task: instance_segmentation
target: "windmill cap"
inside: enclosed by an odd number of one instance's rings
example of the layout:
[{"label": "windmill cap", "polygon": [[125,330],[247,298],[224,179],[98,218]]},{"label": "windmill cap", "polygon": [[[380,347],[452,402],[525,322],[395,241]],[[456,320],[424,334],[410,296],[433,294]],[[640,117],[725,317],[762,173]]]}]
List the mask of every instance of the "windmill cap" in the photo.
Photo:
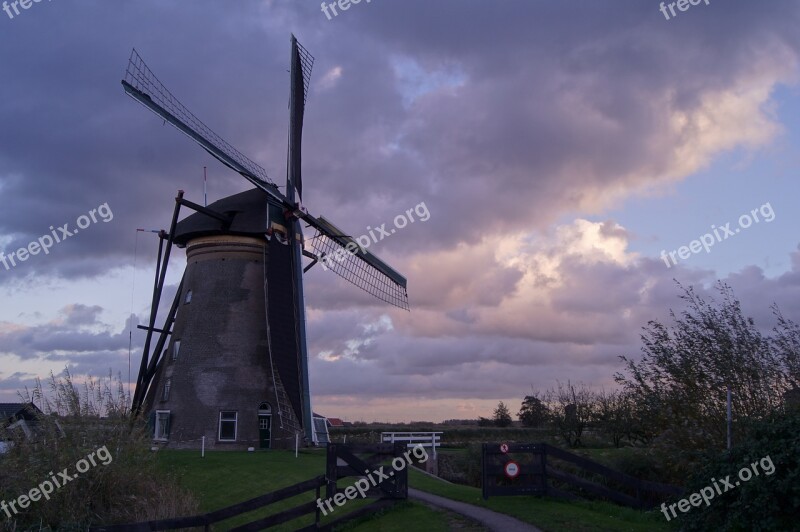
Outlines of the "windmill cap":
[{"label": "windmill cap", "polygon": [[208,208],[220,214],[232,216],[232,224],[225,230],[223,222],[200,212],[196,212],[178,222],[174,241],[179,246],[183,247],[193,239],[206,236],[219,235],[259,236],[264,234],[269,225],[268,210],[269,195],[260,189],[255,188],[247,191],[223,198],[209,205]]}]

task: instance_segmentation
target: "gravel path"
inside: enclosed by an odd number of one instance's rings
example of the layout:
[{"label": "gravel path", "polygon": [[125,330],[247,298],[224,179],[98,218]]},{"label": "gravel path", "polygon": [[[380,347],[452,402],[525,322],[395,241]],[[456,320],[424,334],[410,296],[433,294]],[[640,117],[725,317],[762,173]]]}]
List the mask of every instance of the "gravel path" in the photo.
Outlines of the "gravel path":
[{"label": "gravel path", "polygon": [[409,487],[409,497],[465,516],[479,522],[493,531],[502,532],[541,532],[541,530],[529,524],[510,516],[481,507],[445,498]]}]

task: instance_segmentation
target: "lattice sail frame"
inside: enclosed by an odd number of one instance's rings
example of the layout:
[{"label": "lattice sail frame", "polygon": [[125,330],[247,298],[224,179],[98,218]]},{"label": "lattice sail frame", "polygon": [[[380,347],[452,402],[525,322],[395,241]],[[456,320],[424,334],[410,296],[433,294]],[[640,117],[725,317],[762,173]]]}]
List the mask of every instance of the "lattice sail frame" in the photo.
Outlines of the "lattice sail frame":
[{"label": "lattice sail frame", "polygon": [[[130,57],[124,80],[134,88],[146,94],[154,102],[184,123],[205,140],[216,147],[227,156],[237,163],[254,177],[266,184],[274,186],[265,169],[244,155],[214,132],[199,119],[178,100],[172,94],[150,69],[134,47]],[[226,162],[220,159],[226,166]]]},{"label": "lattice sail frame", "polygon": [[[197,143],[221,162],[239,173],[268,194],[284,208],[307,223],[317,231],[317,236],[309,241],[319,258],[330,257],[325,263],[327,268],[366,292],[383,301],[409,311],[406,279],[373,254],[360,249],[354,254],[347,249],[349,244],[357,245],[353,240],[324,218],[317,218],[286,199],[269,178],[265,169],[244,155],[215,133],[181,103],[172,94],[147,66],[137,51],[133,49],[130,57],[123,85],[128,95],[168,122]],[[314,57],[297,42],[302,69],[304,101],[307,97]],[[338,256],[344,257],[340,262]]]},{"label": "lattice sail frame", "polygon": [[303,47],[299,42],[295,41],[296,42],[300,60],[302,69],[303,79],[304,100],[304,104],[306,104],[310,85],[311,74],[315,59],[306,48]]},{"label": "lattice sail frame", "polygon": [[[344,279],[368,293],[385,302],[405,310],[410,310],[405,280],[384,264],[387,269],[401,280],[394,279],[372,264],[364,260],[361,256],[363,252],[356,248],[354,252],[350,251],[356,243],[351,238],[336,234],[334,238],[318,230],[315,236],[306,242],[313,250],[325,268],[329,269]],[[341,239],[349,239],[354,245],[342,244]],[[373,260],[381,260],[372,255]]]}]

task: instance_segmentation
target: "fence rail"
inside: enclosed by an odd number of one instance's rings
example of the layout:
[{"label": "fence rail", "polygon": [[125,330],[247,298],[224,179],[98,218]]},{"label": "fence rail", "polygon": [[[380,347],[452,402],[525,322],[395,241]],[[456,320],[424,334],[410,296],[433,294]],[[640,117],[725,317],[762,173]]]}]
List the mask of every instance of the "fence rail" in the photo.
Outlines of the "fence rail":
[{"label": "fence rail", "polygon": [[444,432],[381,432],[381,441],[384,443],[405,443],[408,447],[421,446],[431,448],[435,457],[437,453],[437,449],[441,444],[441,436]]}]

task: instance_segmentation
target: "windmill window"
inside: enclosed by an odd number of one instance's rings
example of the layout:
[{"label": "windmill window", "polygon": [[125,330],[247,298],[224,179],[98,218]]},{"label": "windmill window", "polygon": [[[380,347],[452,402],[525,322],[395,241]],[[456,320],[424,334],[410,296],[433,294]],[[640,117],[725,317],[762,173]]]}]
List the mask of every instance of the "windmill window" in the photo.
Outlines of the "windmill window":
[{"label": "windmill window", "polygon": [[170,421],[170,411],[156,410],[154,433],[154,440],[163,441],[167,441],[169,437]]},{"label": "windmill window", "polygon": [[178,358],[181,344],[181,340],[177,340],[173,343],[172,356],[172,360],[177,360]]},{"label": "windmill window", "polygon": [[236,441],[237,438],[238,412],[234,411],[220,411],[219,432],[219,441]]},{"label": "windmill window", "polygon": [[167,401],[169,398],[171,387],[171,378],[168,378],[165,383],[164,385],[162,401]]},{"label": "windmill window", "polygon": [[192,290],[188,290],[185,296],[184,304],[188,304],[191,303],[193,294]]}]

